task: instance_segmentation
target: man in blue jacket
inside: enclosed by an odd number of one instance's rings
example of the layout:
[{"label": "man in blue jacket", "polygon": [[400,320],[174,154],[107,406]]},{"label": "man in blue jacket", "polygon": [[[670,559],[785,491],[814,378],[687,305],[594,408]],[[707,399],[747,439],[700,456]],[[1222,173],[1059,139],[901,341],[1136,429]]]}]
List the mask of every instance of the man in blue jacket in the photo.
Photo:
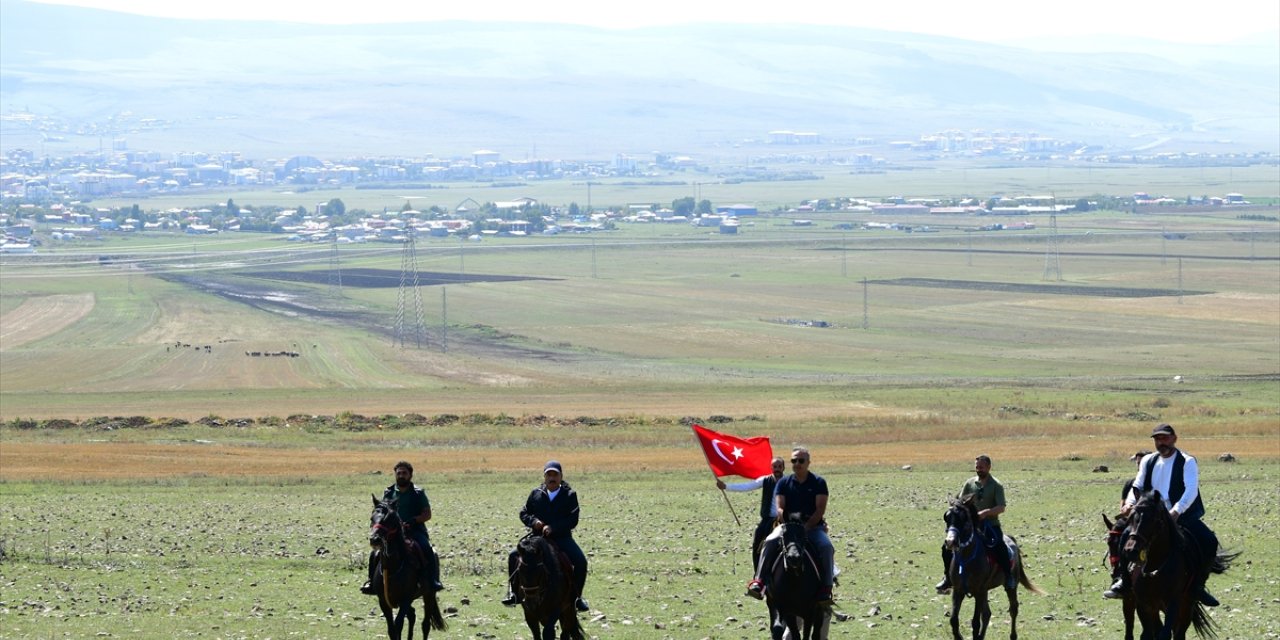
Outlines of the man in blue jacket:
[{"label": "man in blue jacket", "polygon": [[[521,522],[535,534],[549,539],[568,557],[573,566],[575,605],[578,611],[588,611],[590,607],[582,596],[588,569],[586,556],[573,538],[572,533],[579,523],[580,510],[577,493],[563,480],[562,464],[552,459],[544,465],[542,484],[531,492],[519,515]],[[508,596],[501,602],[508,606],[513,606],[521,600],[509,584]],[[514,549],[509,556],[509,575],[515,575],[518,554]]]}]

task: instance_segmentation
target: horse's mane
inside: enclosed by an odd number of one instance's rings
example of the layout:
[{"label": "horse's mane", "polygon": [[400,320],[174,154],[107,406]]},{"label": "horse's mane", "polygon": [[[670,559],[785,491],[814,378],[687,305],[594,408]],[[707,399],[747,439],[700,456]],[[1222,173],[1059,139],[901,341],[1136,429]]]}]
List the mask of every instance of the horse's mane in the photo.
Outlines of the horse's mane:
[{"label": "horse's mane", "polygon": [[1164,507],[1163,498],[1158,490],[1153,489],[1146,492],[1141,493],[1134,509],[1134,513],[1142,513],[1149,517],[1154,517],[1159,519],[1165,529],[1171,533],[1172,544],[1176,547],[1184,547],[1185,535],[1181,527],[1177,526],[1173,518]]},{"label": "horse's mane", "polygon": [[541,559],[541,563],[545,568],[551,581],[558,580],[561,573],[557,549],[545,538],[538,536],[530,536],[521,540],[518,545],[521,557],[530,552],[536,552]]}]

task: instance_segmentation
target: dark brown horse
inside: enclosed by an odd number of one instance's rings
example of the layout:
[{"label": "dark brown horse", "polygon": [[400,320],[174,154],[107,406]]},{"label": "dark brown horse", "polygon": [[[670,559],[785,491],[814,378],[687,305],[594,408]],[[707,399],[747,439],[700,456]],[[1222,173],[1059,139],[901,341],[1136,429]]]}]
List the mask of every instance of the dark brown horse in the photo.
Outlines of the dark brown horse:
[{"label": "dark brown horse", "polygon": [[[379,605],[386,621],[389,640],[401,640],[404,620],[407,616],[409,624],[409,636],[412,640],[416,617],[412,602],[421,596],[424,603],[423,639],[429,638],[430,629],[445,630],[446,626],[426,567],[414,562],[410,554],[414,553],[406,539],[402,522],[397,513],[394,501],[381,501],[374,496],[369,540],[372,547],[378,551],[381,580],[378,593]],[[423,554],[432,554],[428,548]],[[397,610],[393,618],[393,609]]]},{"label": "dark brown horse", "polygon": [[822,640],[822,633],[826,628],[824,617],[830,613],[827,608],[817,605],[817,594],[821,583],[819,571],[814,556],[809,550],[807,534],[798,514],[792,515],[781,527],[781,547],[773,566],[764,568],[771,572],[772,581],[766,595],[770,610],[772,631],[775,637],[782,637],[783,632],[791,640]]},{"label": "dark brown horse", "polygon": [[515,572],[512,577],[513,588],[520,594],[525,620],[532,634],[533,640],[555,640],[555,628],[558,621],[561,627],[560,640],[584,640],[584,634],[577,617],[572,568],[569,562],[550,541],[541,536],[529,535],[520,540],[517,546],[517,562]]},{"label": "dark brown horse", "polygon": [[[953,586],[951,615],[951,626],[954,640],[962,640],[959,628],[959,615],[964,598],[971,595],[975,602],[971,626],[974,640],[984,640],[991,616],[988,591],[1005,585],[1005,573],[996,562],[989,558],[976,507],[971,496],[963,500],[953,500],[944,517],[947,527],[944,543],[953,553],[948,575]],[[1020,549],[1011,537],[1005,536],[1001,543],[1008,545],[1011,563],[1018,582],[1030,591],[1039,594],[1044,593],[1028,579],[1024,570]],[[1011,619],[1010,640],[1017,640],[1017,617],[1019,605],[1016,584],[1011,588],[1006,588]]]},{"label": "dark brown horse", "polygon": [[1141,495],[1133,510],[1125,536],[1121,561],[1129,563],[1130,588],[1142,629],[1142,640],[1185,640],[1188,628],[1194,625],[1197,634],[1206,638],[1216,637],[1214,623],[1199,600],[1201,580],[1207,577],[1201,573],[1205,566],[1210,573],[1224,573],[1239,554],[1215,550],[1213,558],[1205,558],[1193,539],[1174,520],[1166,509],[1159,491],[1151,491]]},{"label": "dark brown horse", "polygon": [[[1110,562],[1115,563],[1123,562],[1122,558],[1123,552],[1124,537],[1128,524],[1128,520],[1119,515],[1114,523],[1104,514],[1103,519],[1108,532],[1108,557]],[[1122,603],[1125,628],[1125,640],[1133,640],[1133,635],[1136,607],[1136,603],[1133,596],[1133,590],[1129,589],[1122,594]]]}]

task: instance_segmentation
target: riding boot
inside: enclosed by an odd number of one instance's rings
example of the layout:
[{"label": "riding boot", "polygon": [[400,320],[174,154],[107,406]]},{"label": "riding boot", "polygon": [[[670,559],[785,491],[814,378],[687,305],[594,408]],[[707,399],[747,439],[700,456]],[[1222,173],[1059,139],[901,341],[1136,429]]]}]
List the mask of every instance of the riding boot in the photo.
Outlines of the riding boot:
[{"label": "riding boot", "polygon": [[430,578],[430,585],[433,591],[441,591],[445,588],[441,582],[440,577],[440,564],[438,555],[432,547],[429,551],[429,560],[430,568],[429,572]]},{"label": "riding boot", "polygon": [[1123,598],[1129,587],[1126,573],[1122,571],[1111,587],[1103,593],[1103,597],[1109,599],[1119,599]]},{"label": "riding boot", "polygon": [[1206,582],[1205,580],[1201,580],[1198,585],[1198,598],[1201,603],[1208,607],[1216,607],[1220,605],[1220,603],[1213,595],[1208,592]]},{"label": "riding boot", "polygon": [[377,569],[377,551],[373,551],[370,555],[368,569],[368,579],[360,588],[360,592],[367,595],[377,595],[378,591],[374,585]]},{"label": "riding boot", "polygon": [[950,566],[953,554],[946,546],[943,546],[941,554],[944,565],[944,579],[935,586],[936,593],[945,594],[953,587],[949,575]]}]

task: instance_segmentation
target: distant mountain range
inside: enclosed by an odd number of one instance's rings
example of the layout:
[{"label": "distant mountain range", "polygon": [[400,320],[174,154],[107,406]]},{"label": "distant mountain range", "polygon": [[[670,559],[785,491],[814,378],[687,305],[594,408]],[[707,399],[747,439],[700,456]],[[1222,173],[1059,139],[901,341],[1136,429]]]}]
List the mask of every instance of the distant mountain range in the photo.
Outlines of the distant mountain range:
[{"label": "distant mountain range", "polygon": [[1113,53],[1055,52],[922,35],[837,27],[712,25],[616,30],[563,25],[452,23],[340,26],[265,22],[176,20],[8,0],[0,4],[0,110],[6,116],[0,145],[71,152],[126,138],[130,149],[240,151],[255,156],[370,154],[451,155],[487,147],[509,157],[596,157],[664,151],[729,155],[765,141],[770,130],[815,131],[830,145],[865,137],[885,142],[948,129],[1026,131],[1115,149],[1280,151],[1280,38],[1257,38],[1225,46],[1174,46],[1166,43],[1118,42]]}]

